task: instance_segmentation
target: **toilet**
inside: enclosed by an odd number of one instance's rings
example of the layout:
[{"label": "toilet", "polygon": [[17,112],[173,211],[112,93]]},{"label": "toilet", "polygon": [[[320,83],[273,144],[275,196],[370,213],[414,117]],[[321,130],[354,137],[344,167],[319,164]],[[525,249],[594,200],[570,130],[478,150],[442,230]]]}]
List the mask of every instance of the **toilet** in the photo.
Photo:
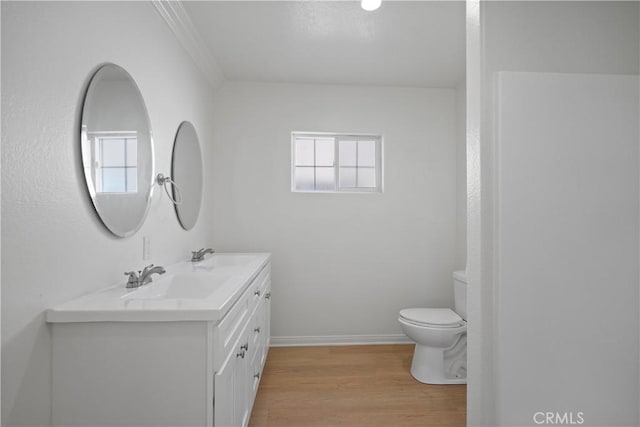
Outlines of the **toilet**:
[{"label": "toilet", "polygon": [[455,310],[447,308],[408,308],[400,311],[398,320],[404,333],[412,340],[416,342],[411,369],[412,376],[420,382],[430,384],[466,384],[466,332],[467,328],[466,319],[466,275],[464,271],[455,271],[453,275]]}]

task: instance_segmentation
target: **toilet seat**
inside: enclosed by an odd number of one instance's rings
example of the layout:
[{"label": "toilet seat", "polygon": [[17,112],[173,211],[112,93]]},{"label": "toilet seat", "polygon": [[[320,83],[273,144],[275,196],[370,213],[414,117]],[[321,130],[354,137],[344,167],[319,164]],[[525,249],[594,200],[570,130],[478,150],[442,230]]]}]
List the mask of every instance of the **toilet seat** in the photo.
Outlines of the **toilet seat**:
[{"label": "toilet seat", "polygon": [[408,308],[400,311],[399,315],[402,320],[415,325],[432,328],[440,328],[444,329],[449,328],[458,328],[466,325],[466,321],[462,319],[459,315],[452,310],[447,308]]}]

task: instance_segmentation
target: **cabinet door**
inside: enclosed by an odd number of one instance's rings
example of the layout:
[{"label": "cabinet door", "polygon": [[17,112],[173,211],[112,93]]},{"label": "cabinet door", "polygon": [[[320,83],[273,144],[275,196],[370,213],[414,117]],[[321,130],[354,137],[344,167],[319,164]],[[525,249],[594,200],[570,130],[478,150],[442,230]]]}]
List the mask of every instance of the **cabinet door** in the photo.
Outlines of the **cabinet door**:
[{"label": "cabinet door", "polygon": [[265,333],[265,306],[266,301],[262,299],[259,304],[257,308],[253,319],[252,318],[251,337],[251,341],[254,346],[254,354],[260,355],[263,351],[265,343],[264,337]]},{"label": "cabinet door", "polygon": [[262,366],[264,361],[265,349],[265,320],[264,322],[266,301],[262,299],[258,307],[257,307],[253,321],[252,334],[252,341],[254,348],[250,365],[250,370],[248,373],[250,377],[250,405],[253,406],[261,374],[262,374]]},{"label": "cabinet door", "polygon": [[245,328],[245,331],[232,349],[222,367],[215,375],[215,404],[214,408],[215,414],[215,427],[243,427],[248,425],[250,410],[249,403],[249,381],[248,383],[250,352],[251,344],[248,339],[248,335]]},{"label": "cabinet door", "polygon": [[249,365],[253,349],[249,339],[249,328],[247,327],[241,337],[238,344],[239,350],[236,355],[235,372],[235,394],[234,398],[235,402],[235,415],[238,426],[244,427],[248,425],[250,410],[249,390],[250,386],[248,378],[249,376]]},{"label": "cabinet door", "polygon": [[215,374],[214,391],[214,423],[215,427],[233,427],[237,426],[236,417],[235,399],[236,393],[236,355],[234,353],[229,355],[219,371]]},{"label": "cabinet door", "polygon": [[[270,279],[266,286],[265,293],[265,297],[264,320],[264,332],[263,337],[265,349],[264,354],[265,358],[269,349],[271,333],[271,284]],[[265,360],[263,359],[262,363],[264,364]]]}]

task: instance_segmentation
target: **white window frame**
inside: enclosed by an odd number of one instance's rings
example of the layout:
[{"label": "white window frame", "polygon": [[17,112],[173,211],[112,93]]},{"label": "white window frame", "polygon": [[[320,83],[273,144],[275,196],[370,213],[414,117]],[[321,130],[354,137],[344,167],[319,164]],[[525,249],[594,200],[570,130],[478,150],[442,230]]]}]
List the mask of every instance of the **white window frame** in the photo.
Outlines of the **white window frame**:
[{"label": "white window frame", "polygon": [[[309,132],[303,132],[295,131],[291,133],[291,191],[298,193],[354,193],[373,194],[382,193],[384,188],[383,161],[384,158],[383,153],[383,136],[378,134],[362,133]],[[318,138],[329,137],[334,138],[334,166],[333,164],[335,189],[331,190],[304,190],[296,189],[296,138],[300,137],[305,138]],[[375,141],[375,165],[376,187],[361,187],[353,188],[349,187],[341,188],[340,186],[339,145],[340,141],[359,141],[362,140]]]},{"label": "white window frame", "polygon": [[[89,145],[91,152],[91,174],[95,187],[95,193],[101,194],[135,195],[138,191],[138,184],[136,180],[135,188],[129,187],[126,183],[127,180],[126,169],[138,169],[138,166],[129,166],[125,159],[125,164],[120,167],[125,170],[125,191],[121,192],[111,192],[103,190],[103,169],[106,169],[102,164],[102,147],[103,141],[115,139],[120,140],[137,140],[137,131],[100,131],[90,133],[86,136],[90,143]],[[126,151],[125,158],[126,160]]]}]

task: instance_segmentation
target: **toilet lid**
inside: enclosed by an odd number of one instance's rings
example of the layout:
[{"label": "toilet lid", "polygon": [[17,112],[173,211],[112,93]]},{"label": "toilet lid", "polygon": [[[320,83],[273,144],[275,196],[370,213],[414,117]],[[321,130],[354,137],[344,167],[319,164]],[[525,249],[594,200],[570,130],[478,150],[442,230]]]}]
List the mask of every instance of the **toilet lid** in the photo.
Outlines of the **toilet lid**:
[{"label": "toilet lid", "polygon": [[464,325],[466,322],[456,313],[452,310],[447,308],[408,308],[400,311],[400,316],[408,321],[419,324],[430,325],[441,327],[456,327]]}]

